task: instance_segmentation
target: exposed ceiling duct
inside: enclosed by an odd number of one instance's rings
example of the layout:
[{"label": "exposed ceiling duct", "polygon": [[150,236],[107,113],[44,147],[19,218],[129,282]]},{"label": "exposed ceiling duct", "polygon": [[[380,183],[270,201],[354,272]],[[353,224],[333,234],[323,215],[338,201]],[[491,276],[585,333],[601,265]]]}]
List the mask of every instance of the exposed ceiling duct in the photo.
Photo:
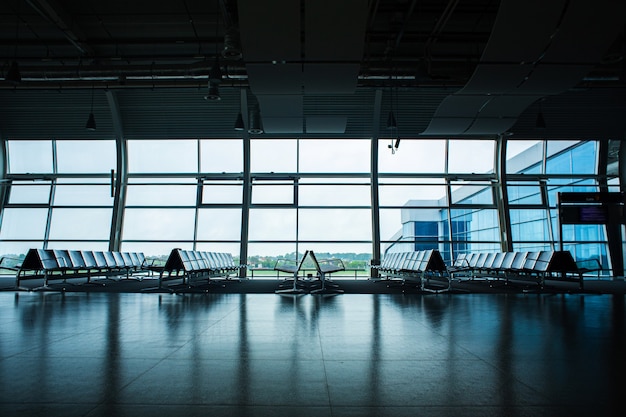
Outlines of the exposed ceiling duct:
[{"label": "exposed ceiling duct", "polygon": [[584,0],[560,0],[556,1],[532,0],[522,2],[514,0],[502,0],[490,39],[472,76],[462,89],[443,100],[426,130],[421,134],[425,136],[496,135],[504,133],[514,125],[519,115],[530,105],[542,97],[562,93],[580,82],[587,73],[600,61],[612,42],[623,28],[626,11],[626,2],[612,0],[602,0],[591,2]]}]

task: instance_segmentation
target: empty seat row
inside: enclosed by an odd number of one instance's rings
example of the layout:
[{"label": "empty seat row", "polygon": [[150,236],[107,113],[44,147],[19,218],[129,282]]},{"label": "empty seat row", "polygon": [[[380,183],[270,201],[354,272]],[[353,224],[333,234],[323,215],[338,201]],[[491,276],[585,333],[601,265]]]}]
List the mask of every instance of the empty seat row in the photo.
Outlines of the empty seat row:
[{"label": "empty seat row", "polygon": [[152,265],[146,259],[144,254],[140,252],[98,251],[74,250],[42,249],[29,249],[22,263],[18,268],[16,276],[16,285],[19,289],[21,280],[40,278],[44,278],[44,286],[48,286],[48,281],[53,279],[86,278],[89,283],[92,276],[99,276],[124,275],[129,278],[131,274],[149,271]]},{"label": "empty seat row", "polygon": [[569,251],[559,251],[545,250],[543,251],[525,251],[481,253],[459,254],[449,269],[450,274],[454,276],[467,276],[471,279],[478,277],[485,278],[504,279],[506,283],[510,278],[533,279],[542,287],[546,278],[565,279],[573,278],[579,281],[582,288],[582,273]]},{"label": "empty seat row", "polygon": [[[380,265],[372,266],[389,279],[400,279],[403,285],[410,281],[416,281],[424,292],[428,290],[437,292],[450,290],[450,281],[446,266],[439,251],[434,249],[415,251],[390,253],[383,258]],[[432,278],[444,281],[446,285],[443,289],[438,289],[434,290],[426,287]]]},{"label": "empty seat row", "polygon": [[176,248],[171,251],[165,264],[160,271],[159,280],[159,288],[162,288],[165,281],[177,279],[183,279],[183,284],[190,285],[192,280],[201,277],[210,280],[216,278],[229,278],[245,265],[236,264],[231,253],[185,250]]},{"label": "empty seat row", "polygon": [[382,260],[380,265],[376,267],[381,273],[389,275],[418,273],[429,272],[442,272],[447,270],[439,252],[439,250],[426,250],[403,252],[396,252],[386,255]]}]

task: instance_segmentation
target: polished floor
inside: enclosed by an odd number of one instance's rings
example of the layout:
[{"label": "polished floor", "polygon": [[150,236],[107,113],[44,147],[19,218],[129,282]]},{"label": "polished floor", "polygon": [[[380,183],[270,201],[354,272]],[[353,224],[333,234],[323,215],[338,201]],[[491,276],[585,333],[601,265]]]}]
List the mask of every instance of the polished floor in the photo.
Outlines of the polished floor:
[{"label": "polished floor", "polygon": [[626,416],[626,311],[624,295],[562,294],[346,294],[335,296],[256,294],[178,294],[19,292],[0,292],[0,416],[251,416],[344,417],[352,416]]}]

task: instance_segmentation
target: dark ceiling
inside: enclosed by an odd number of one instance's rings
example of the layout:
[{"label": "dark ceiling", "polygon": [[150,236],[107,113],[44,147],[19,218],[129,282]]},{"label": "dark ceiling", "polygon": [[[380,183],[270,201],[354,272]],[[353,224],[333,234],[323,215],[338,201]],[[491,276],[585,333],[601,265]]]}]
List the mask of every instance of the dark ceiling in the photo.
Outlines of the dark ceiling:
[{"label": "dark ceiling", "polygon": [[[189,136],[212,126],[214,135],[232,136],[232,122],[238,111],[259,107],[267,133],[327,135],[358,137],[384,134],[388,110],[395,112],[400,133],[411,136],[488,136],[511,132],[535,137],[535,113],[543,111],[554,137],[590,134],[602,124],[604,135],[623,137],[625,100],[624,39],[626,4],[623,0],[446,0],[272,0],[164,1],[7,0],[0,3],[0,87],[0,132],[6,136],[37,136],[47,134],[28,121],[27,109],[38,109],[42,129],[58,130],[67,136],[67,126],[81,118],[96,89],[95,107],[99,121],[99,134],[123,131],[125,136],[150,137],[165,135],[162,123],[176,124]],[[215,104],[197,100],[208,93],[209,79],[213,79],[221,94],[220,111],[195,113],[195,108]],[[11,83],[11,66],[17,63],[22,81]],[[581,117],[591,121],[572,130],[571,119],[579,121]],[[57,105],[59,92],[64,92],[64,105]]]}]

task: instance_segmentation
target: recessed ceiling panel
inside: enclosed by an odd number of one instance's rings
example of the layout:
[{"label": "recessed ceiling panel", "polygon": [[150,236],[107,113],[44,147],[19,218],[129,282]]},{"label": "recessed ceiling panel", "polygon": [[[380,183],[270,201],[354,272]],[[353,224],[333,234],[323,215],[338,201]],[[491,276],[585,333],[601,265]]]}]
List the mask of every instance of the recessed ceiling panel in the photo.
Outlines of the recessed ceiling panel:
[{"label": "recessed ceiling panel", "polygon": [[593,67],[586,65],[562,65],[540,64],[535,68],[526,81],[522,84],[518,90],[526,94],[540,94],[544,95],[560,93],[579,83]]},{"label": "recessed ceiling panel", "polygon": [[497,135],[508,130],[515,124],[517,117],[504,117],[500,118],[477,118],[464,133],[468,135]]},{"label": "recessed ceiling panel", "polygon": [[250,87],[253,93],[258,95],[265,94],[275,95],[286,94],[302,94],[302,68],[300,64],[247,64],[246,66]]},{"label": "recessed ceiling panel", "polygon": [[467,128],[468,130],[474,119],[472,118],[463,118],[459,117],[455,118],[451,117],[445,118],[436,118],[438,117],[432,119],[427,129],[418,136],[441,135],[459,135],[464,133]]},{"label": "recessed ceiling panel", "polygon": [[481,110],[478,116],[480,118],[509,117],[516,117],[526,109],[530,105],[540,99],[542,95],[528,96],[514,95],[516,96],[501,96],[493,97]]},{"label": "recessed ceiling panel", "polygon": [[263,129],[266,134],[299,133],[303,133],[303,119],[300,117],[293,118],[285,117],[262,117]]},{"label": "recessed ceiling panel", "polygon": [[306,133],[334,133],[341,134],[345,133],[347,122],[347,116],[310,116],[306,118]]},{"label": "recessed ceiling panel", "polygon": [[532,65],[490,64],[479,64],[476,69],[471,78],[463,89],[458,93],[463,94],[492,94],[515,93],[517,87],[532,70]]},{"label": "recessed ceiling panel", "polygon": [[357,64],[304,64],[304,90],[305,94],[351,94],[356,90],[359,70],[360,66]]},{"label": "recessed ceiling panel", "polygon": [[442,101],[435,114],[435,117],[467,117],[472,118],[479,113],[480,110],[485,103],[490,100],[490,96],[468,95],[455,94],[450,96],[449,96]]},{"label": "recessed ceiling panel", "polygon": [[302,118],[303,114],[303,95],[256,95],[257,99],[259,103],[263,117],[298,117]]}]

